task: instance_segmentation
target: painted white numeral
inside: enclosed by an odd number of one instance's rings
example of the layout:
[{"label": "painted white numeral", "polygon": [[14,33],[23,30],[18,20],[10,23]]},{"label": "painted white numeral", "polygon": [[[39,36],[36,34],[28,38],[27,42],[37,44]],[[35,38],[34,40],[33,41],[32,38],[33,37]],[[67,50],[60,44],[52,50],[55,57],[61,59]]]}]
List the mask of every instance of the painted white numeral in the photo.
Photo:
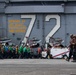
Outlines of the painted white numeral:
[{"label": "painted white numeral", "polygon": [[36,18],[35,15],[21,15],[21,18],[31,18],[31,21],[27,30],[24,38],[22,42],[26,43],[27,42],[27,38],[25,37],[29,37],[31,32]]},{"label": "painted white numeral", "polygon": [[55,18],[56,20],[57,21],[55,26],[46,37],[45,39],[47,43],[49,42],[49,38],[53,36],[57,31],[60,27],[60,16],[58,15],[47,15],[45,19],[45,21],[49,21],[50,19]]},{"label": "painted white numeral", "polygon": [[[53,36],[57,31],[60,27],[60,16],[58,15],[48,15],[45,17],[45,21],[49,21],[50,19],[55,18],[56,20],[57,21],[55,26],[46,37],[45,39],[47,43],[49,42],[49,38]],[[27,30],[24,38],[23,41],[25,44],[27,42],[27,38],[25,37],[29,37],[33,27],[36,17],[35,15],[21,15],[21,18],[31,18],[31,21]]]}]

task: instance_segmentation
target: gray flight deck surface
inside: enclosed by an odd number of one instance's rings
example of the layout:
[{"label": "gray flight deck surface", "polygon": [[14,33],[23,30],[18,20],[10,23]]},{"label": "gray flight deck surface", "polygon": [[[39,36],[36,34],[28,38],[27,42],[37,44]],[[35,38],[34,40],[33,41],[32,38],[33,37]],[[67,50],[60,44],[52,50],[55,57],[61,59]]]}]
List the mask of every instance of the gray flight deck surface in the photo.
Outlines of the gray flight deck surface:
[{"label": "gray flight deck surface", "polygon": [[70,62],[72,61],[68,62],[66,60],[62,59],[2,59],[4,60],[0,60],[0,75],[76,75],[76,62]]}]

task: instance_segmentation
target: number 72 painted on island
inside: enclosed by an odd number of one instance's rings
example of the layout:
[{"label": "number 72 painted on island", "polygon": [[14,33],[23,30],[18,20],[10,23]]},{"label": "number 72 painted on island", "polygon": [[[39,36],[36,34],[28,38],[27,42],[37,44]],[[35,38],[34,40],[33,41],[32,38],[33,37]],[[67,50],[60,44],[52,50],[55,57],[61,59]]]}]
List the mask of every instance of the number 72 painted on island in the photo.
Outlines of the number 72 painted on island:
[{"label": "number 72 painted on island", "polygon": [[[56,20],[56,25],[54,27],[45,38],[45,40],[48,44],[50,37],[51,37],[57,32],[60,27],[60,16],[58,15],[48,15],[45,17],[45,21],[49,21],[50,19],[55,18]],[[36,19],[36,15],[21,15],[21,18],[31,18],[31,20],[27,30],[24,38],[22,42],[26,43],[27,42],[27,38],[25,37],[29,37],[31,32]]]}]

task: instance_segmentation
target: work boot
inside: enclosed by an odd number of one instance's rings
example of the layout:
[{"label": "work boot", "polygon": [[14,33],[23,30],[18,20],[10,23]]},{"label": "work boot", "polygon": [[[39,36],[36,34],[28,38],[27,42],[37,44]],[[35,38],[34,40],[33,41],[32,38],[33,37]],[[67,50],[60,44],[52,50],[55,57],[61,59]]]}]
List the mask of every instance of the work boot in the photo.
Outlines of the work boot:
[{"label": "work boot", "polygon": [[65,60],[69,62],[70,60],[71,59],[67,59]]}]

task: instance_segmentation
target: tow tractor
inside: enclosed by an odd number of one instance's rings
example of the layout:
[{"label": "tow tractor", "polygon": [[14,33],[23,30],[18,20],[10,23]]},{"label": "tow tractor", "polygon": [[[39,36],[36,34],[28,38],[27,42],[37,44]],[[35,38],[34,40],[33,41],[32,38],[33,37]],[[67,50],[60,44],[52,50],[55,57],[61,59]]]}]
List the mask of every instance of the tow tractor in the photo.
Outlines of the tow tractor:
[{"label": "tow tractor", "polygon": [[51,54],[53,58],[62,58],[67,59],[69,55],[69,49],[67,48],[57,48],[53,47],[52,49],[51,47],[50,54]]},{"label": "tow tractor", "polygon": [[69,48],[63,46],[62,44],[63,40],[59,38],[54,38],[56,39],[53,38],[52,40],[53,44],[54,44],[50,50],[50,54],[51,54],[53,58],[62,58],[67,59],[69,55]]}]

